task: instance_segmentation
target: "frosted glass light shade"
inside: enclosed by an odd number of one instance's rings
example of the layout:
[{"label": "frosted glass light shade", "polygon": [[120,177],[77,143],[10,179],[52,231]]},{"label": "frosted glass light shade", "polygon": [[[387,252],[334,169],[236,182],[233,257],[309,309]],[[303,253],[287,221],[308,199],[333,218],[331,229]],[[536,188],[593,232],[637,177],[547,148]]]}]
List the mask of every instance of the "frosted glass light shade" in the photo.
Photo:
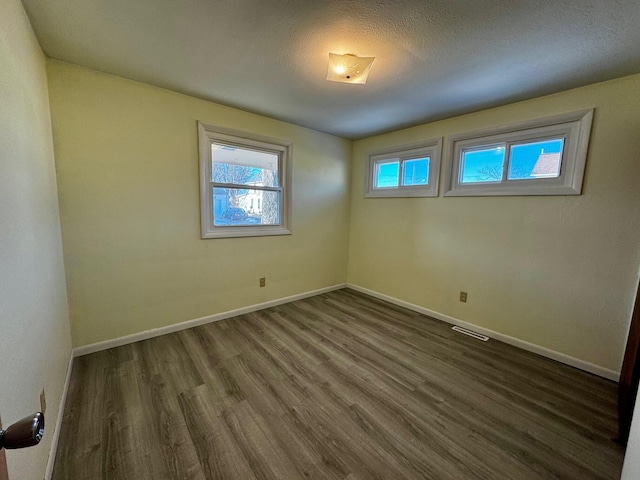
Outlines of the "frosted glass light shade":
[{"label": "frosted glass light shade", "polygon": [[329,53],[329,64],[327,76],[327,80],[331,81],[355,84],[365,84],[373,62],[375,57],[360,57],[350,54],[338,55],[340,54]]}]

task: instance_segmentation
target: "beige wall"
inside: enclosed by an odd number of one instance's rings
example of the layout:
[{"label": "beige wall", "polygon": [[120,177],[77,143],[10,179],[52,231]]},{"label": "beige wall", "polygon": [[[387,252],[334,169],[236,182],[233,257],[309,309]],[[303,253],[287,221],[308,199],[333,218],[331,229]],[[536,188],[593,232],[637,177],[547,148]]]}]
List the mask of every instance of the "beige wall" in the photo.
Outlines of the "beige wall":
[{"label": "beige wall", "polygon": [[[640,74],[536,99],[356,141],[353,156],[348,282],[616,371],[620,368],[637,281],[640,252]],[[421,199],[363,199],[365,159],[370,150],[588,108],[596,108],[582,196],[433,198]],[[468,304],[458,302],[459,291],[469,292]]]},{"label": "beige wall", "polygon": [[45,388],[47,403],[45,436],[39,446],[28,449],[7,451],[7,457],[10,479],[34,480],[43,478],[56,422],[71,346],[58,209],[45,60],[19,0],[0,0],[0,356],[0,413],[5,426],[40,409],[39,394]]},{"label": "beige wall", "polygon": [[[50,89],[74,345],[84,345],[345,282],[347,255],[350,282],[618,372],[640,263],[636,150],[640,147],[640,104],[635,92],[640,84],[639,75],[353,142],[352,185],[347,185],[352,142],[281,122],[56,61],[49,61]],[[364,162],[370,150],[596,106],[596,111],[583,194],[576,197],[498,197],[403,199],[362,199]],[[294,236],[203,240],[199,236],[196,120],[294,141]],[[457,302],[460,289],[470,292],[467,305]],[[267,289],[256,286],[259,276],[267,276]],[[351,219],[349,213],[347,189],[351,188]]]},{"label": "beige wall", "polygon": [[[49,60],[50,95],[71,320],[74,346],[85,345],[346,282],[349,205],[348,179],[351,142],[311,130],[120,78]],[[289,236],[200,240],[197,121],[293,141],[293,234]],[[267,277],[267,287],[259,288],[258,277]]]}]

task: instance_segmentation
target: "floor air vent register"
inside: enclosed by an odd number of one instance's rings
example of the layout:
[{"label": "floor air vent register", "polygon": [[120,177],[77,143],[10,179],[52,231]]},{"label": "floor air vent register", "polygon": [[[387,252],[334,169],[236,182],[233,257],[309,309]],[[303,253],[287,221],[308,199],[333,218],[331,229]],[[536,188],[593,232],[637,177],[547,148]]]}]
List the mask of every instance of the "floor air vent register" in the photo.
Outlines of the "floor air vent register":
[{"label": "floor air vent register", "polygon": [[489,340],[489,337],[486,336],[470,330],[457,326],[453,326],[452,329],[453,330],[485,342]]}]

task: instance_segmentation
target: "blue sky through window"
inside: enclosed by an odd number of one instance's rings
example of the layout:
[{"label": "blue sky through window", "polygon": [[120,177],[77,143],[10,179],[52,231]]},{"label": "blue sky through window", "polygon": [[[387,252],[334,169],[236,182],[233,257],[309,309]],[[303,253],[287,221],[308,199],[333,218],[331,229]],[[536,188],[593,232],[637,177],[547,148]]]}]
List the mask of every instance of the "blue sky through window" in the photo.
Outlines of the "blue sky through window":
[{"label": "blue sky through window", "polygon": [[461,183],[496,182],[500,182],[502,178],[502,173],[505,154],[505,144],[501,144],[479,149],[468,150],[462,152]]},{"label": "blue sky through window", "polygon": [[377,172],[375,180],[375,188],[384,188],[397,187],[399,182],[399,161],[387,163],[378,164]]},{"label": "blue sky through window", "polygon": [[408,159],[402,161],[403,168],[402,179],[400,177],[400,162],[399,160],[377,164],[377,169],[375,175],[375,188],[396,188],[400,185],[404,186],[427,185],[429,181],[429,169],[430,157],[422,157],[424,158]]},{"label": "blue sky through window", "polygon": [[430,159],[429,157],[407,160],[403,161],[403,176],[402,185],[404,186],[419,185],[424,185],[428,184],[429,165]]},{"label": "blue sky through window", "polygon": [[[562,138],[548,140],[512,145],[510,149],[510,158],[507,179],[512,180],[532,179],[544,176],[559,176],[561,156],[564,142]],[[505,157],[506,143],[482,148],[475,148],[462,152],[460,183],[478,183],[501,182]],[[549,170],[549,163],[556,163],[556,173],[549,175],[535,175],[534,169],[543,155],[547,153],[546,162]]]}]

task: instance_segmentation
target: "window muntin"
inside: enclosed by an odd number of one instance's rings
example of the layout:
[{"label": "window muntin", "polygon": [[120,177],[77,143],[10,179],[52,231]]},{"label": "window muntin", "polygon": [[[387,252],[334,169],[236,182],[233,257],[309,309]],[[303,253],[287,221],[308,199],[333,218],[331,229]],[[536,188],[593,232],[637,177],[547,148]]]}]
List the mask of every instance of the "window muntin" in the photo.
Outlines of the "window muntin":
[{"label": "window muntin", "polygon": [[581,194],[593,109],[475,133],[452,136],[450,141],[446,196],[503,195],[573,195]]},{"label": "window muntin", "polygon": [[365,197],[422,197],[437,196],[442,139],[436,139],[416,145],[402,146],[371,153],[368,159],[365,192]]},{"label": "window muntin", "polygon": [[291,143],[262,137],[246,133],[214,127],[199,123],[201,186],[201,220],[202,238],[254,236],[289,234],[290,206],[289,202]]},{"label": "window muntin", "polygon": [[383,160],[375,162],[374,184],[373,189],[388,188],[394,188],[409,186],[428,185],[430,156],[420,158],[396,159],[392,161]]},{"label": "window muntin", "polygon": [[[215,227],[228,226],[279,225],[279,213],[281,209],[281,194],[279,174],[279,154],[273,152],[251,149],[219,143],[211,143],[211,164],[213,195],[213,223]],[[255,208],[256,199],[265,207]]]},{"label": "window muntin", "polygon": [[463,149],[461,153],[460,183],[485,183],[521,180],[530,180],[538,178],[552,178],[560,176],[564,139],[563,137],[522,142],[513,144],[503,143],[478,147],[471,147]]}]

